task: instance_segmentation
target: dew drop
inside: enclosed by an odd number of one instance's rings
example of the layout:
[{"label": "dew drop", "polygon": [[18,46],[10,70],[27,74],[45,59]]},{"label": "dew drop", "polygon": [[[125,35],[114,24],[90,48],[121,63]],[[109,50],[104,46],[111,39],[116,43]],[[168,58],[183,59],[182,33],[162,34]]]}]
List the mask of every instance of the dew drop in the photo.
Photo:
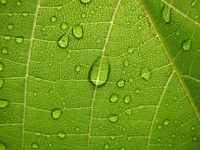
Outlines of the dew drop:
[{"label": "dew drop", "polygon": [[125,60],[123,63],[124,66],[127,67],[128,67],[129,63],[128,60]]},{"label": "dew drop", "polygon": [[61,10],[63,7],[64,6],[61,5],[57,6],[57,10]]},{"label": "dew drop", "polygon": [[79,39],[83,37],[83,30],[82,26],[78,26],[74,27],[72,32],[73,32],[74,37],[78,38]]},{"label": "dew drop", "polygon": [[157,127],[159,130],[163,128],[163,127],[160,123]]},{"label": "dew drop", "polygon": [[133,77],[130,77],[129,80],[129,82],[133,82],[134,81]]},{"label": "dew drop", "polygon": [[119,95],[115,93],[111,95],[109,99],[111,101],[109,102],[116,103],[118,101],[119,97]]},{"label": "dew drop", "polygon": [[104,58],[98,57],[93,63],[90,69],[89,74],[89,78],[90,82],[96,86],[100,86],[106,84],[109,76],[110,68],[110,64],[107,58]]},{"label": "dew drop", "polygon": [[28,12],[23,12],[22,15],[24,16],[28,16],[29,15]]},{"label": "dew drop", "polygon": [[164,120],[163,123],[164,125],[168,125],[170,122],[170,120],[168,119]]},{"label": "dew drop", "polygon": [[166,23],[170,23],[171,19],[171,8],[169,6],[165,5],[164,6],[162,10],[162,16],[164,20]]},{"label": "dew drop", "polygon": [[34,135],[36,136],[40,136],[42,134],[39,132],[35,132]]},{"label": "dew drop", "polygon": [[104,146],[105,149],[109,149],[109,147],[110,147],[108,143],[105,143]]},{"label": "dew drop", "polygon": [[62,131],[59,131],[57,134],[58,137],[62,139],[64,139],[66,137],[66,133]]},{"label": "dew drop", "polygon": [[101,43],[102,40],[99,38],[95,41],[98,43]]},{"label": "dew drop", "polygon": [[3,108],[7,107],[9,105],[9,101],[5,99],[0,99],[0,109]]},{"label": "dew drop", "polygon": [[1,76],[0,79],[0,88],[3,86],[4,80]]},{"label": "dew drop", "polygon": [[8,52],[7,48],[3,47],[2,48],[1,50],[3,54],[7,54]]},{"label": "dew drop", "polygon": [[9,30],[12,30],[14,26],[13,24],[8,24],[8,26],[7,26]]},{"label": "dew drop", "polygon": [[57,21],[57,17],[56,16],[52,16],[50,19],[50,21],[54,23],[55,22]]},{"label": "dew drop", "polygon": [[86,14],[84,13],[82,13],[81,17],[85,18],[86,16]]},{"label": "dew drop", "polygon": [[171,137],[175,137],[176,135],[174,132],[171,136]]},{"label": "dew drop", "polygon": [[79,66],[78,64],[75,69],[77,71],[75,72],[80,72],[81,68],[80,64]]},{"label": "dew drop", "polygon": [[21,43],[24,41],[24,38],[20,36],[17,36],[15,40],[16,42],[16,43],[20,44]]},{"label": "dew drop", "polygon": [[193,17],[196,19],[199,17],[197,14]]},{"label": "dew drop", "polygon": [[60,28],[64,30],[69,28],[69,25],[67,23],[63,22],[64,23],[61,23],[60,27],[62,27]]},{"label": "dew drop", "polygon": [[7,35],[8,36],[4,36],[4,39],[8,41],[12,38],[11,37]]},{"label": "dew drop", "polygon": [[141,77],[147,81],[149,81],[151,77],[151,74],[149,68],[145,67],[143,68],[142,68],[140,73]]},{"label": "dew drop", "polygon": [[126,150],[126,148],[124,147],[122,147],[118,150]]},{"label": "dew drop", "polygon": [[7,0],[1,0],[1,4],[6,4],[7,2]]},{"label": "dew drop", "polygon": [[59,108],[54,108],[51,112],[52,117],[53,119],[57,119],[61,116],[62,112]]},{"label": "dew drop", "polygon": [[6,150],[7,148],[5,144],[1,142],[0,143],[0,150]]},{"label": "dew drop", "polygon": [[78,131],[81,129],[78,127],[76,127],[75,130]]},{"label": "dew drop", "polygon": [[101,129],[104,127],[101,125],[97,126]]},{"label": "dew drop", "polygon": [[142,30],[140,29],[142,28],[140,24],[137,28],[138,30]]},{"label": "dew drop", "polygon": [[125,81],[122,79],[121,79],[117,81],[117,87],[121,88],[125,86]]},{"label": "dew drop", "polygon": [[197,1],[198,0],[194,0],[191,4],[192,8],[193,7],[196,5]]},{"label": "dew drop", "polygon": [[90,0],[80,0],[81,3],[86,4],[92,1]]},{"label": "dew drop", "polygon": [[68,34],[64,34],[58,39],[57,43],[59,47],[63,49],[67,47],[68,46],[69,38]]},{"label": "dew drop", "polygon": [[157,141],[160,142],[161,140],[162,139],[158,138]]},{"label": "dew drop", "polygon": [[197,127],[193,126],[192,125],[191,130],[195,130],[196,128]]},{"label": "dew drop", "polygon": [[141,92],[142,91],[138,88],[136,88],[135,91],[136,94],[140,94]]},{"label": "dew drop", "polygon": [[134,49],[135,48],[128,48],[128,53],[133,53]]},{"label": "dew drop", "polygon": [[191,46],[191,40],[188,39],[184,41],[182,45],[183,50],[187,51],[190,50]]},{"label": "dew drop", "polygon": [[38,143],[34,142],[31,144],[32,148],[36,149],[40,148],[39,147]]},{"label": "dew drop", "polygon": [[115,114],[111,114],[110,116],[109,114],[108,120],[113,123],[116,123],[118,121],[119,117],[119,116]]},{"label": "dew drop", "polygon": [[129,95],[125,95],[123,99],[123,100],[125,104],[129,104],[131,101],[131,96]]},{"label": "dew drop", "polygon": [[4,68],[4,64],[0,62],[0,73]]},{"label": "dew drop", "polygon": [[199,139],[197,138],[199,137],[195,136],[191,139],[195,142]]}]

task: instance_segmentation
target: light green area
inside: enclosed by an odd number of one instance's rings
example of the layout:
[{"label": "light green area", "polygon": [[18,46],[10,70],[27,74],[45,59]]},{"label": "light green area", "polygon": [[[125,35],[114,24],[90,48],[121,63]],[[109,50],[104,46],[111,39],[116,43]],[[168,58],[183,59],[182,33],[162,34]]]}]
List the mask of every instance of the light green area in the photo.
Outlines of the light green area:
[{"label": "light green area", "polygon": [[200,101],[200,73],[199,69],[200,59],[200,14],[199,10],[200,4],[198,0],[147,0],[61,0],[57,1],[43,0],[30,0],[22,1],[0,0],[0,83],[0,150],[83,150],[130,150],[134,149],[143,150],[166,150],[170,149],[185,150],[198,150],[200,146],[200,123],[199,119]]}]

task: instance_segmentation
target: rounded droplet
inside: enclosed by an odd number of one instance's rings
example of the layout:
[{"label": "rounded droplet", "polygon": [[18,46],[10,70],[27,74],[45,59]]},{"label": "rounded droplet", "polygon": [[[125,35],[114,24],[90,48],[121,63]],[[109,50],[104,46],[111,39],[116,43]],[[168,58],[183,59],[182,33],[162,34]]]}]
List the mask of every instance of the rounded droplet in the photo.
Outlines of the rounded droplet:
[{"label": "rounded droplet", "polygon": [[3,108],[7,107],[9,105],[9,101],[5,99],[0,99],[0,109]]},{"label": "rounded droplet", "polygon": [[199,139],[197,138],[199,137],[195,136],[191,139],[195,142]]},{"label": "rounded droplet", "polygon": [[78,127],[76,127],[75,130],[78,131],[81,129]]},{"label": "rounded droplet", "polygon": [[3,54],[7,54],[8,52],[7,48],[3,47],[2,47],[1,51]]},{"label": "rounded droplet", "polygon": [[187,51],[190,50],[192,42],[191,44],[191,40],[185,40],[182,45],[183,50]]},{"label": "rounded droplet", "polygon": [[163,127],[160,123],[157,127],[158,129],[162,129]]},{"label": "rounded droplet", "polygon": [[61,5],[57,6],[57,10],[61,10],[63,7],[64,6]]},{"label": "rounded droplet", "polygon": [[7,2],[7,0],[1,0],[1,4],[6,4]]},{"label": "rounded droplet", "polygon": [[96,86],[100,86],[106,84],[109,76],[110,70],[110,64],[107,58],[104,58],[98,57],[93,63],[90,69],[89,74],[89,78],[90,82]]},{"label": "rounded droplet", "polygon": [[175,137],[176,135],[174,132],[171,136],[171,137]]},{"label": "rounded droplet", "polygon": [[83,37],[83,28],[81,26],[78,26],[74,27],[72,32],[73,32],[74,37],[78,38],[79,39]]},{"label": "rounded droplet", "polygon": [[119,149],[120,150],[126,150],[126,148],[124,146]]},{"label": "rounded droplet", "polygon": [[50,21],[54,23],[55,22],[57,21],[57,17],[56,16],[52,16],[50,19]]},{"label": "rounded droplet", "polygon": [[8,36],[4,36],[4,39],[8,41],[12,38],[11,37],[7,35]]},{"label": "rounded droplet", "polygon": [[105,149],[109,149],[109,147],[110,147],[108,143],[105,143],[104,146]]},{"label": "rounded droplet", "polygon": [[68,46],[69,38],[68,34],[66,34],[62,35],[58,40],[57,43],[60,48],[64,49]]},{"label": "rounded droplet", "polygon": [[59,108],[54,108],[51,112],[52,117],[53,119],[57,119],[61,116],[62,112]]},{"label": "rounded droplet", "polygon": [[127,67],[128,67],[129,63],[128,60],[125,60],[123,63],[124,66]]},{"label": "rounded droplet", "polygon": [[160,142],[161,140],[162,139],[158,138],[157,141]]},{"label": "rounded droplet", "polygon": [[97,43],[101,43],[102,41],[99,37],[96,41]]},{"label": "rounded droplet", "polygon": [[151,74],[149,68],[145,67],[143,68],[142,68],[140,73],[141,77],[147,81],[149,81],[151,77]]},{"label": "rounded droplet", "polygon": [[170,122],[170,120],[168,119],[164,120],[163,123],[164,125],[168,125]]},{"label": "rounded droplet", "polygon": [[60,27],[62,27],[60,28],[64,30],[69,28],[68,24],[64,22],[62,23],[61,23]]},{"label": "rounded droplet", "polygon": [[32,148],[36,149],[40,148],[39,147],[38,143],[34,142],[31,144]]},{"label": "rounded droplet", "polygon": [[166,23],[170,23],[171,19],[171,8],[169,6],[165,5],[164,6],[162,10],[162,16],[164,20]]},{"label": "rounded droplet", "polygon": [[4,67],[4,64],[0,62],[0,73],[3,69]]},{"label": "rounded droplet", "polygon": [[113,123],[116,123],[118,121],[119,117],[119,116],[115,114],[111,114],[110,116],[109,114],[108,120]]},{"label": "rounded droplet", "polygon": [[140,94],[141,92],[142,91],[138,88],[136,88],[135,91],[136,94]]},{"label": "rounded droplet", "polygon": [[125,104],[129,104],[131,101],[131,96],[129,95],[125,95],[123,99],[123,100]]},{"label": "rounded droplet", "polygon": [[117,85],[117,87],[121,88],[125,86],[125,81],[123,79],[119,79],[121,80],[118,80]]},{"label": "rounded droplet", "polygon": [[3,86],[4,80],[1,76],[0,79],[0,88]]},{"label": "rounded droplet", "polygon": [[66,137],[66,133],[62,131],[59,131],[57,134],[58,137],[62,139],[64,139]]},{"label": "rounded droplet", "polygon": [[140,25],[136,28],[139,30],[141,30],[142,26]]},{"label": "rounded droplet", "polygon": [[76,72],[80,72],[81,68],[80,64],[79,66],[78,64],[75,69],[76,69]]},{"label": "rounded droplet", "polygon": [[90,0],[80,0],[81,3],[86,4],[92,1]]},{"label": "rounded droplet", "polygon": [[133,82],[134,80],[133,76],[132,78],[131,76],[129,79],[129,82]]},{"label": "rounded droplet", "polygon": [[85,18],[86,16],[86,14],[84,13],[82,13],[81,17]]},{"label": "rounded droplet", "polygon": [[119,95],[115,93],[111,95],[109,99],[111,101],[109,102],[116,103],[118,101],[119,97]]},{"label": "rounded droplet", "polygon": [[133,53],[134,49],[135,48],[128,48],[128,53]]},{"label": "rounded droplet", "polygon": [[16,37],[15,41],[17,41],[15,42],[19,44],[22,43],[24,40],[24,38],[20,36],[19,36],[17,37]]},{"label": "rounded droplet", "polygon": [[0,150],[6,150],[7,148],[5,144],[1,142],[0,143]]},{"label": "rounded droplet", "polygon": [[197,127],[193,126],[192,125],[191,130],[195,130],[196,128]]},{"label": "rounded droplet", "polygon": [[8,24],[8,26],[7,26],[9,30],[12,30],[14,26],[13,24]]}]

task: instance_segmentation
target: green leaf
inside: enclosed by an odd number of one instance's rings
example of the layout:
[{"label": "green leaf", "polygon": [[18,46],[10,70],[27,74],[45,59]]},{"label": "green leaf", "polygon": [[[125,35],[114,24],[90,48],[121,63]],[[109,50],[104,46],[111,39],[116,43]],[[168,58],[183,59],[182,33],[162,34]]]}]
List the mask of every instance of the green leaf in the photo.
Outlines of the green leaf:
[{"label": "green leaf", "polygon": [[189,150],[198,150],[200,146],[200,92],[200,73],[199,69],[200,59],[200,47],[199,43],[200,35],[200,0],[194,0],[108,0],[65,0],[61,1],[39,0],[0,0],[0,7],[0,51],[0,150],[29,150],[33,149],[44,150],[100,150],[104,149],[123,150],[137,149],[142,150],[182,149]]}]

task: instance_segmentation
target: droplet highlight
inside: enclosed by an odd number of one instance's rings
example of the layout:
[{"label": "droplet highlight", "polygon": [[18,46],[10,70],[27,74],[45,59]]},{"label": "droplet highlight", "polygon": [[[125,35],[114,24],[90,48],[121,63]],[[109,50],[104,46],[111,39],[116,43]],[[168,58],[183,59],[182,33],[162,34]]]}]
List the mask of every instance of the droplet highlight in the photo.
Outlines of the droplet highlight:
[{"label": "droplet highlight", "polygon": [[192,42],[191,44],[191,40],[187,39],[189,40],[185,40],[182,45],[183,50],[187,51],[190,50]]},{"label": "droplet highlight", "polygon": [[111,95],[109,99],[110,102],[115,103],[118,101],[119,97],[119,95],[115,93]]},{"label": "droplet highlight", "polygon": [[125,95],[123,99],[123,101],[125,104],[129,104],[131,101],[131,96],[129,95]]},{"label": "droplet highlight", "polygon": [[165,5],[164,6],[162,10],[162,16],[164,20],[166,23],[170,23],[171,19],[171,8],[169,6]]},{"label": "droplet highlight", "polygon": [[9,105],[9,101],[5,99],[0,99],[0,110],[1,108],[5,108]]},{"label": "droplet highlight", "polygon": [[149,81],[151,77],[151,74],[149,68],[145,67],[143,68],[142,68],[140,73],[141,77],[147,81]]},{"label": "droplet highlight", "polygon": [[118,121],[119,117],[119,116],[115,114],[111,114],[110,116],[109,114],[108,120],[113,123],[116,123]]},{"label": "droplet highlight", "polygon": [[74,37],[78,38],[79,39],[83,37],[83,30],[82,26],[78,26],[74,27],[72,32],[73,32]]},{"label": "droplet highlight", "polygon": [[60,48],[64,49],[68,46],[69,38],[68,34],[66,34],[62,35],[58,40],[57,43]]},{"label": "droplet highlight", "polygon": [[52,117],[53,119],[57,119],[61,116],[62,112],[59,108],[54,108],[51,112]]}]

